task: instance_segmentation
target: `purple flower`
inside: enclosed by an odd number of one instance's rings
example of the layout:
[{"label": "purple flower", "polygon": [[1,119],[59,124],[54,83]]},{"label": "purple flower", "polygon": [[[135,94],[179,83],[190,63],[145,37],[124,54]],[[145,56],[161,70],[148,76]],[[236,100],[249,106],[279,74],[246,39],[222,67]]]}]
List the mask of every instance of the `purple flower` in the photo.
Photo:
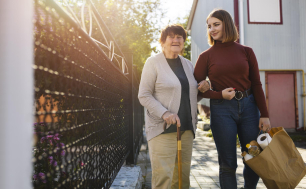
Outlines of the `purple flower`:
[{"label": "purple flower", "polygon": [[38,175],[41,180],[44,180],[45,178],[45,174],[41,172],[38,174]]},{"label": "purple flower", "polygon": [[38,175],[36,174],[33,175],[33,179],[36,180],[40,180],[44,183],[46,183],[46,179],[44,178],[46,178],[44,173],[40,172]]},{"label": "purple flower", "polygon": [[53,160],[50,160],[50,164],[54,166],[55,168],[57,165],[57,161]]},{"label": "purple flower", "polygon": [[53,140],[56,141],[57,140],[58,141],[61,139],[59,137],[55,137],[54,135]]},{"label": "purple flower", "polygon": [[53,136],[58,137],[59,135],[59,133],[57,133]]},{"label": "purple flower", "polygon": [[57,155],[59,155],[64,156],[65,154],[65,150],[61,150],[61,149],[57,147],[56,149],[57,151]]},{"label": "purple flower", "polygon": [[53,137],[53,135],[47,135],[47,139],[52,139]]},{"label": "purple flower", "polygon": [[49,161],[53,160],[53,156],[49,156],[48,159]]},{"label": "purple flower", "polygon": [[41,143],[43,143],[46,138],[44,137],[43,136],[40,140]]}]

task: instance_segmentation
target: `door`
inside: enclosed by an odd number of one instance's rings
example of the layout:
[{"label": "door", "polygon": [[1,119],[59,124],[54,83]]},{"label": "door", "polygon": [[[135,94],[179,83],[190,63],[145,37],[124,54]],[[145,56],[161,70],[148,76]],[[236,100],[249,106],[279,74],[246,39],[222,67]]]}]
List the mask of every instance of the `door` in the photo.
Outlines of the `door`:
[{"label": "door", "polygon": [[297,104],[296,91],[296,72],[266,72],[266,97],[268,109],[271,125],[273,127],[283,127],[288,130],[292,130],[295,129],[298,122]]}]

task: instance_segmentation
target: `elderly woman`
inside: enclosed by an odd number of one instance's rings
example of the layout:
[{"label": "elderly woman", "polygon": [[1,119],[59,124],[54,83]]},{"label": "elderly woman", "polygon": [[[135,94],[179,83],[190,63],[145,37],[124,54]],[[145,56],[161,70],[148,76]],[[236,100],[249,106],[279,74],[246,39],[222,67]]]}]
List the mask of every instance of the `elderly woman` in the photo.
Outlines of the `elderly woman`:
[{"label": "elderly woman", "polygon": [[[146,120],[145,126],[149,149],[152,171],[152,188],[168,189],[169,188],[178,188],[177,151],[177,133],[176,123],[180,128],[181,132],[182,154],[182,178],[183,188],[189,188],[190,182],[189,178],[193,141],[195,135],[197,118],[197,83],[193,75],[193,67],[190,61],[179,55],[182,52],[186,38],[186,33],[182,26],[178,25],[169,25],[161,31],[161,36],[159,41],[162,47],[162,53],[157,54],[147,59],[143,69],[138,95],[140,103],[147,109],[145,114]],[[165,130],[163,126],[166,121],[167,125]]]}]

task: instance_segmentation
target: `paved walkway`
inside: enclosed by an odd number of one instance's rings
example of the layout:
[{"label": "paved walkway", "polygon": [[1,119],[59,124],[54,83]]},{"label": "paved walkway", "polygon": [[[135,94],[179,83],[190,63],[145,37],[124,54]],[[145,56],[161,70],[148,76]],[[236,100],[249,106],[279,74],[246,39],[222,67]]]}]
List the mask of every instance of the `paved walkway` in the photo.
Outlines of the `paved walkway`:
[{"label": "paved walkway", "polygon": [[[194,141],[190,179],[191,179],[191,189],[208,189],[210,188],[215,189],[220,188],[219,177],[218,178],[219,170],[216,148],[213,139],[205,136],[206,132],[198,129],[196,133],[196,138]],[[149,156],[147,146],[145,142],[141,149],[138,159],[137,165],[140,165],[142,169],[142,173],[145,181],[142,189],[151,189],[151,169]],[[243,164],[241,158],[241,153],[240,148],[237,148],[238,164],[237,172],[237,176],[238,188],[243,187],[243,178],[242,174],[243,168]],[[302,156],[305,162],[306,160],[306,143],[301,143],[296,145]],[[300,183],[296,188],[299,189],[306,189],[306,177],[304,177]],[[257,186],[258,189],[264,189],[266,188],[261,179],[260,180]]]}]

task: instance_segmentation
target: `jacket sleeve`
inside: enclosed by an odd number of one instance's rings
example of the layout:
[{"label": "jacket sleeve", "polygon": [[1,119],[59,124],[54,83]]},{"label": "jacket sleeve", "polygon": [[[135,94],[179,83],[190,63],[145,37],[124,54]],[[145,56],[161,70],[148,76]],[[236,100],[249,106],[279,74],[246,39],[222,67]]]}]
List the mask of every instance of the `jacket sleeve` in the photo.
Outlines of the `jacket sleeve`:
[{"label": "jacket sleeve", "polygon": [[143,106],[152,114],[158,117],[162,118],[162,115],[168,110],[153,96],[155,89],[155,85],[157,78],[158,75],[157,70],[153,62],[149,58],[146,62],[143,68],[139,89],[138,97],[141,104]]}]

